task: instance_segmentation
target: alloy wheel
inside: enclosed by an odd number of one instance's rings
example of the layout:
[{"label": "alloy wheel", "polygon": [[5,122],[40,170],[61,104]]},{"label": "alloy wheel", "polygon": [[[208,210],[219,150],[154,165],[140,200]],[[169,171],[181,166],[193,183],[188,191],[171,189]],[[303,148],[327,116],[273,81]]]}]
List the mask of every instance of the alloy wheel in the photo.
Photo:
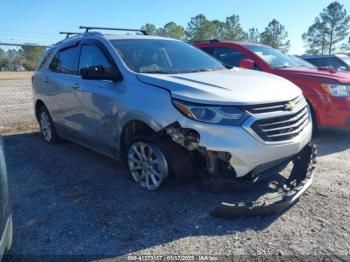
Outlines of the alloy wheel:
[{"label": "alloy wheel", "polygon": [[42,134],[44,138],[47,142],[51,141],[52,137],[52,127],[50,119],[48,115],[45,111],[43,111],[40,116],[40,126]]},{"label": "alloy wheel", "polygon": [[155,190],[159,188],[162,182],[168,175],[168,164],[164,154],[162,152],[158,147],[152,144],[144,142],[136,142],[131,145],[128,154],[128,164],[130,172],[133,178],[140,186],[149,190]]}]

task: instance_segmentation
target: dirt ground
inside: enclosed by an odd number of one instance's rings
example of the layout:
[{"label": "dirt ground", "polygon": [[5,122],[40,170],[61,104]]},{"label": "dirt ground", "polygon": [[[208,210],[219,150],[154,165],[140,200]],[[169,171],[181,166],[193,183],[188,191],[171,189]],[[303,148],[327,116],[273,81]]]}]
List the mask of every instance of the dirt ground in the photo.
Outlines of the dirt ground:
[{"label": "dirt ground", "polygon": [[212,217],[208,212],[222,199],[219,194],[202,192],[196,183],[185,185],[168,185],[158,192],[146,192],[138,187],[127,178],[125,170],[114,161],[77,145],[67,142],[54,146],[45,144],[37,133],[5,136],[5,142],[13,204],[14,230],[14,242],[10,255],[90,255],[109,260],[116,257],[139,254],[168,255],[215,255],[282,256],[287,258],[292,255],[307,256],[330,256],[336,260],[350,253],[350,137],[348,133],[322,132],[315,140],[319,148],[319,157],[313,185],[301,198],[298,203],[283,214],[264,217],[241,218],[234,220],[225,220]]},{"label": "dirt ground", "polygon": [[[217,219],[209,215],[208,211],[213,209],[222,199],[222,195],[204,193],[196,183],[185,185],[169,185],[157,192],[146,192],[140,189],[127,178],[125,169],[112,160],[69,142],[53,146],[45,144],[37,133],[13,134],[22,131],[36,130],[31,91],[30,73],[16,73],[16,77],[5,73],[0,73],[0,115],[0,133],[6,133],[5,142],[13,205],[14,229],[14,242],[9,256],[5,257],[4,261],[29,261],[28,255],[73,255],[96,256],[100,259],[110,260],[122,256],[146,254],[161,255],[219,255],[216,261],[225,259],[221,255],[245,255],[250,258],[257,255],[279,257],[289,260],[290,256],[300,255],[300,261],[308,257],[312,261],[323,256],[329,257],[333,260],[350,261],[350,133],[334,132],[321,132],[314,141],[318,145],[320,154],[313,185],[302,197],[299,202],[283,214],[264,217],[241,218],[234,220]],[[243,192],[236,192],[238,197]]]},{"label": "dirt ground", "polygon": [[[0,72],[0,134],[18,132],[22,131],[37,130],[37,127],[34,115],[34,110],[31,83],[31,79],[27,76],[32,74],[29,72]],[[11,78],[13,79],[4,79],[7,77]]]},{"label": "dirt ground", "polygon": [[25,79],[30,79],[34,72],[28,71],[24,72],[0,72],[0,80],[8,80]]}]

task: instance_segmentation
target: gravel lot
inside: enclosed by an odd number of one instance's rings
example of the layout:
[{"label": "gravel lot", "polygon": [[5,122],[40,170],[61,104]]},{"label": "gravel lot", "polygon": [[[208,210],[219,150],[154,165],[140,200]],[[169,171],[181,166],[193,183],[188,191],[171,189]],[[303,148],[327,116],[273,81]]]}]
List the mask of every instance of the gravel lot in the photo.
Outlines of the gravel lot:
[{"label": "gravel lot", "polygon": [[313,186],[300,200],[296,205],[281,215],[230,220],[217,219],[208,215],[208,211],[220,201],[220,195],[201,192],[196,184],[167,186],[158,192],[146,192],[134,185],[125,175],[125,171],[114,161],[84,148],[69,142],[54,146],[45,144],[37,133],[5,136],[9,175],[12,192],[14,219],[14,241],[11,255],[96,255],[105,258],[134,254],[231,255],[350,255],[350,137],[347,133],[324,132],[315,141],[319,146],[320,155]]},{"label": "gravel lot", "polygon": [[[335,256],[350,255],[350,137],[348,133],[322,132],[315,141],[319,147],[320,155],[313,186],[300,200],[296,205],[283,214],[266,217],[243,218],[230,221],[211,217],[208,213],[225,195],[205,193],[195,183],[187,185],[168,185],[158,192],[146,192],[134,185],[125,175],[125,170],[114,161],[77,145],[68,142],[55,146],[46,145],[37,133],[11,135],[5,136],[9,175],[12,192],[14,219],[14,241],[10,256],[5,260],[16,260],[22,255],[90,255],[108,259],[132,254],[217,255],[316,255]],[[30,79],[0,80],[0,132],[19,125],[32,125],[34,119]],[[241,197],[245,194],[237,192],[237,197]],[[27,261],[29,257],[24,257],[23,261]]]},{"label": "gravel lot", "polygon": [[33,106],[32,95],[31,82],[30,78],[19,79],[9,80],[8,79],[2,80],[6,76],[0,74],[0,128],[0,133],[3,131],[11,130],[15,128],[17,129],[27,127],[35,124],[35,120]]}]

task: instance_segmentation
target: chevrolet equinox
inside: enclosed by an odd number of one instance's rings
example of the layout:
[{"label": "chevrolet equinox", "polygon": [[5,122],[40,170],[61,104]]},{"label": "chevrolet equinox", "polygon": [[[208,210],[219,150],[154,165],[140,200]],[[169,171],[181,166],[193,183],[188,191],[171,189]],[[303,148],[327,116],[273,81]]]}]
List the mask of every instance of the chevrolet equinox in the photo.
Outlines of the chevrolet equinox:
[{"label": "chevrolet equinox", "polygon": [[294,84],[276,75],[239,68],[227,69],[219,61],[200,50],[182,41],[168,38],[138,34],[111,35],[88,31],[68,37],[46,51],[32,79],[35,110],[43,138],[47,143],[54,144],[62,138],[70,140],[117,159],[123,159],[128,167],[131,178],[142,187],[151,190],[158,189],[164,180],[170,176],[180,180],[185,180],[195,173],[195,165],[204,170],[207,174],[224,173],[234,180],[250,176],[282,160],[297,154],[310,142],[312,131],[309,109],[300,89]]}]

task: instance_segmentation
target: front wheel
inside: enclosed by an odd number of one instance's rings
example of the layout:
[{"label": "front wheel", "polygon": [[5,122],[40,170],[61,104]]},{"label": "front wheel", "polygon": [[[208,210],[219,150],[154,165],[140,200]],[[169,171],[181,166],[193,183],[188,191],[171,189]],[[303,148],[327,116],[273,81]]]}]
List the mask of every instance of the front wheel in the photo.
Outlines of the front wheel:
[{"label": "front wheel", "polygon": [[318,125],[317,121],[316,114],[311,104],[309,103],[308,103],[311,115],[312,125],[313,125],[312,134],[313,137],[317,134],[318,130]]},{"label": "front wheel", "polygon": [[157,144],[156,140],[152,141],[151,139],[137,139],[130,144],[128,151],[128,157],[127,161],[128,163],[129,171],[134,181],[142,187],[148,190],[157,190],[161,185],[164,179],[169,176],[169,171],[168,162],[164,154],[161,149]]}]

